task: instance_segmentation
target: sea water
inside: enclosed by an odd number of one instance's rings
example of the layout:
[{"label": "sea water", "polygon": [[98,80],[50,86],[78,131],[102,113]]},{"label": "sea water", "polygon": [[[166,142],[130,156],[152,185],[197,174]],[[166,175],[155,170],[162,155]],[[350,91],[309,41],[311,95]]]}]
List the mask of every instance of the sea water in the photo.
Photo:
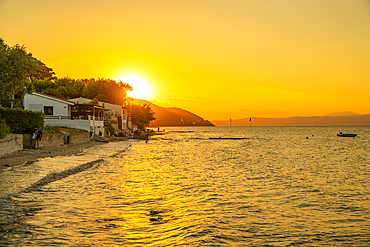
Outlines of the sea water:
[{"label": "sea water", "polygon": [[[195,127],[191,128],[166,128],[167,135],[153,136],[148,142],[135,140],[112,143],[94,147],[79,156],[47,158],[28,165],[8,170],[0,174],[0,246],[259,246],[368,246],[370,239],[370,127]],[[336,137],[338,132],[359,134],[356,138]],[[208,139],[211,137],[247,137],[238,140]]]}]

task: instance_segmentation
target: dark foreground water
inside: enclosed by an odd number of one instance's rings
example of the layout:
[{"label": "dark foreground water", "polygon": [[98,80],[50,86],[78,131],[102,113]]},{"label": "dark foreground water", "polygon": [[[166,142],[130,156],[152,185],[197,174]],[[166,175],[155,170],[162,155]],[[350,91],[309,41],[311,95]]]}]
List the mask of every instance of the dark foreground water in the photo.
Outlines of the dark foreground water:
[{"label": "dark foreground water", "polygon": [[[84,155],[60,158],[50,158],[0,174],[0,246],[211,246],[369,246],[370,236],[370,127],[245,127],[219,128],[167,128],[174,131],[164,136],[159,136],[146,143],[142,141],[111,143],[88,150]],[[208,140],[211,137],[244,135],[251,139],[242,140]],[[359,134],[356,139],[335,136],[340,131]]]}]

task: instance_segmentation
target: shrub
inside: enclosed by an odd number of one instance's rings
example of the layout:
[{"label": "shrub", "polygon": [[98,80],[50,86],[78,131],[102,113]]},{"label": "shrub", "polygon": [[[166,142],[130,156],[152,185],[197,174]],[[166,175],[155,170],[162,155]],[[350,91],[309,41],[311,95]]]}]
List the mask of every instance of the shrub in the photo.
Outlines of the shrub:
[{"label": "shrub", "polygon": [[60,127],[60,130],[63,131],[71,133],[87,133],[87,131],[85,130],[73,128],[65,127]]},{"label": "shrub", "polygon": [[110,134],[110,136],[113,136],[115,132],[115,130],[112,126],[108,126],[108,130]]},{"label": "shrub", "polygon": [[119,132],[118,136],[121,137],[126,137],[126,133],[120,132]]},{"label": "shrub", "polygon": [[45,126],[43,130],[44,134],[56,134],[61,133],[60,130],[60,128],[59,127],[51,126]]},{"label": "shrub", "polygon": [[29,133],[32,129],[33,131],[34,126],[38,126],[40,130],[43,130],[44,126],[44,113],[42,112],[37,112],[29,110],[24,110],[16,108],[5,108],[0,106],[0,117],[1,119],[5,119],[6,123],[10,128],[10,133],[20,134]]},{"label": "shrub", "polygon": [[6,123],[5,119],[0,119],[0,139],[1,139],[7,136],[8,133],[10,133],[10,129],[8,125]]},{"label": "shrub", "polygon": [[47,126],[49,125],[45,126],[43,132],[46,134],[56,134],[61,133],[61,131],[72,133],[89,133],[85,130],[79,129],[66,127],[66,126],[59,127],[55,126]]}]

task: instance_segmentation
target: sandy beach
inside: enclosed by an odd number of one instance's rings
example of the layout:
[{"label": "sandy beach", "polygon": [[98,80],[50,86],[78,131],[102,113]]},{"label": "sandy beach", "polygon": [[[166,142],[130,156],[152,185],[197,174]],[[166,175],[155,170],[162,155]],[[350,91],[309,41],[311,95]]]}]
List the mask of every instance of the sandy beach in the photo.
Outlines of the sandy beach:
[{"label": "sandy beach", "polygon": [[28,162],[33,162],[40,158],[50,157],[65,156],[75,155],[81,153],[85,149],[93,146],[100,145],[104,144],[106,142],[94,141],[88,141],[90,142],[83,143],[66,145],[58,146],[53,146],[45,147],[38,149],[25,149],[8,154],[0,157],[0,173],[4,171],[13,167],[21,166]]}]

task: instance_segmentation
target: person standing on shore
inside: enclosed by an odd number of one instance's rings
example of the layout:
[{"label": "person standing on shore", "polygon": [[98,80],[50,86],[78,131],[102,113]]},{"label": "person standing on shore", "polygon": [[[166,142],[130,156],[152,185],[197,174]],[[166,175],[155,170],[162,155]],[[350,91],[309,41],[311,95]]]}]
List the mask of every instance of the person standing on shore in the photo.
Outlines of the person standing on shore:
[{"label": "person standing on shore", "polygon": [[145,133],[146,137],[145,135],[146,139],[146,143],[148,143],[149,138],[150,134],[150,130],[148,128],[146,131],[146,135]]},{"label": "person standing on shore", "polygon": [[38,128],[36,125],[34,128],[34,130],[32,134],[32,143],[31,148],[36,149],[40,148],[39,147],[39,141],[40,141],[42,137],[42,133]]}]

